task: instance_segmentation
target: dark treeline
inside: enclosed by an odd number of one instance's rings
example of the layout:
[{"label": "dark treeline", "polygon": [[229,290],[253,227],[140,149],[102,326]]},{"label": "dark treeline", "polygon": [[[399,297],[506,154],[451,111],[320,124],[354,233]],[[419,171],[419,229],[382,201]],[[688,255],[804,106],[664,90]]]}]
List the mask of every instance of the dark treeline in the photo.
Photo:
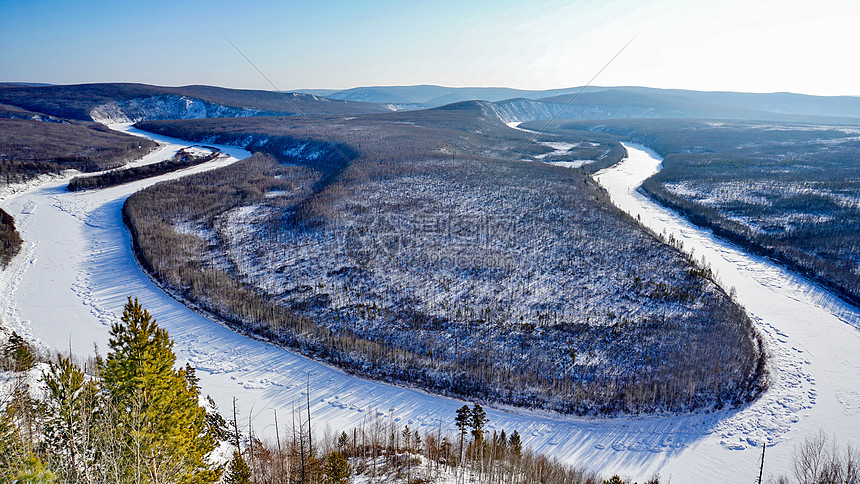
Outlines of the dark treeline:
[{"label": "dark treeline", "polygon": [[4,104],[0,104],[0,118],[17,119],[63,123],[69,123],[69,121],[64,119],[49,115],[34,112],[15,106]]},{"label": "dark treeline", "polygon": [[643,190],[661,203],[681,213],[694,223],[704,227],[752,252],[772,258],[786,266],[828,287],[855,304],[860,304],[860,157],[860,145],[853,127],[797,125],[776,125],[772,123],[662,120],[607,121],[599,126],[587,122],[563,123],[552,130],[558,132],[591,128],[616,134],[647,145],[664,156],[663,170],[644,182]]},{"label": "dark treeline", "polygon": [[0,209],[0,268],[5,267],[18,252],[23,242],[15,227],[14,218],[4,210]]},{"label": "dark treeline", "polygon": [[178,151],[171,159],[142,166],[125,169],[119,169],[96,175],[73,177],[68,186],[68,191],[76,191],[109,187],[157,176],[211,161],[219,156],[220,152],[215,148],[204,147],[211,152],[200,157],[188,152],[185,148]]},{"label": "dark treeline", "polygon": [[762,365],[764,350],[749,318],[688,258],[640,229],[634,220],[618,212],[592,180],[579,171],[532,162],[510,161],[521,150],[531,156],[545,152],[545,146],[525,144],[533,135],[509,129],[473,102],[435,110],[351,118],[313,118],[331,138],[323,141],[306,119],[288,118],[148,122],[140,127],[180,138],[272,148],[282,163],[261,154],[223,169],[153,186],[130,197],[123,210],[141,265],[166,286],[240,330],[258,334],[358,374],[414,385],[444,394],[580,414],[674,412],[739,405],[755,396],[765,384]]}]

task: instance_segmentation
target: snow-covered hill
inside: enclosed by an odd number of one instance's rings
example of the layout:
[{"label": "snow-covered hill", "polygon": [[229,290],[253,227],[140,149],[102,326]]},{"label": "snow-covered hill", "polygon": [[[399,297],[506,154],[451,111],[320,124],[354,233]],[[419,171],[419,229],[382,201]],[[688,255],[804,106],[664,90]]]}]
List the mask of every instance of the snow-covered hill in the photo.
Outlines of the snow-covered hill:
[{"label": "snow-covered hill", "polygon": [[561,119],[623,119],[646,118],[667,118],[690,117],[691,113],[672,107],[657,107],[644,105],[606,104],[574,102],[568,105],[564,103],[539,101],[520,98],[486,104],[504,123],[547,120],[557,117]]},{"label": "snow-covered hill", "polygon": [[[396,105],[398,110],[431,108],[447,104],[471,100],[479,100],[501,103],[522,99],[557,104],[554,109],[559,110],[573,94],[578,96],[575,103],[588,108],[571,113],[570,119],[599,119],[643,117],[678,117],[719,118],[794,121],[806,118],[805,122],[834,122],[833,118],[842,118],[843,123],[855,124],[860,116],[860,98],[853,96],[813,96],[789,93],[760,93],[708,92],[672,89],[662,89],[630,86],[610,87],[592,86],[545,90],[527,90],[493,87],[450,87],[430,85],[386,86],[360,87],[343,90],[302,90],[335,99],[345,99]],[[519,121],[546,119],[535,117],[518,117]]]}]

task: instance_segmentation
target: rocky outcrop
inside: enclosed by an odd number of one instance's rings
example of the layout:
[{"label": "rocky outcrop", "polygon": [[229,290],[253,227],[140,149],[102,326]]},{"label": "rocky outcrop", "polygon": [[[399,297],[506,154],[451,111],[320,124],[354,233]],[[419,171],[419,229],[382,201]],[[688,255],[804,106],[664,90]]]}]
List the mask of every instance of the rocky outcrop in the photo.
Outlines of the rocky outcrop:
[{"label": "rocky outcrop", "polygon": [[94,121],[105,124],[136,122],[150,120],[181,119],[199,119],[219,117],[245,117],[271,114],[258,110],[225,106],[198,99],[183,96],[171,95],[156,96],[119,101],[115,101],[97,106],[90,111],[90,115]]}]

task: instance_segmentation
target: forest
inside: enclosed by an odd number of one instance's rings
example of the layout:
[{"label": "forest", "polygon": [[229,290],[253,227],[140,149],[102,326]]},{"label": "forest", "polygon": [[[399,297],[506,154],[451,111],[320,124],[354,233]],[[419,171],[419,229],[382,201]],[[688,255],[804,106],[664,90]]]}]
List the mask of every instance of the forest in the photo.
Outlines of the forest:
[{"label": "forest", "polygon": [[4,268],[18,252],[23,242],[15,227],[14,218],[4,210],[0,209],[0,269]]},{"label": "forest", "polygon": [[[140,128],[203,143],[232,143],[263,152],[229,167],[152,187],[130,197],[123,210],[139,261],[163,286],[242,331],[260,335],[354,373],[478,400],[581,414],[683,412],[741,405],[766,387],[765,349],[746,314],[713,282],[711,272],[642,228],[612,206],[604,192],[584,172],[530,160],[553,149],[529,141],[533,135],[507,128],[480,103],[463,103],[434,110],[353,117],[277,118],[142,122]],[[587,135],[580,141],[607,146],[594,155],[612,153],[611,145]]]},{"label": "forest", "polygon": [[[47,115],[70,120],[94,121],[108,113],[126,114],[130,119],[163,119],[214,116],[255,116],[288,115],[300,113],[315,114],[344,114],[384,112],[389,110],[377,104],[327,99],[305,94],[252,90],[243,90],[206,86],[164,87],[133,83],[107,83],[47,86],[31,86],[0,83],[0,103]],[[188,111],[184,109],[189,103],[201,111]]]},{"label": "forest", "polygon": [[561,123],[552,127],[551,131],[560,133],[570,130],[594,129],[650,146],[664,157],[663,169],[643,184],[643,191],[658,201],[683,214],[693,222],[751,251],[768,257],[828,287],[852,303],[860,305],[860,140],[858,127],[718,121],[637,120],[594,123]]},{"label": "forest", "polygon": [[[0,348],[0,480],[31,482],[510,482],[630,483],[624,476],[605,477],[529,452],[516,430],[487,433],[481,405],[507,405],[589,416],[702,413],[744,406],[768,387],[767,349],[744,310],[723,291],[707,264],[683,253],[678,242],[647,231],[617,209],[589,175],[624,158],[623,140],[645,143],[665,156],[664,169],[642,189],[658,200],[745,247],[774,258],[858,302],[857,212],[860,202],[856,127],[754,122],[683,120],[624,120],[556,123],[547,134],[524,133],[504,126],[491,102],[463,102],[424,111],[391,113],[366,103],[325,104],[312,96],[290,95],[296,106],[318,106],[315,116],[271,116],[293,112],[265,110],[284,103],[280,94],[204,87],[166,88],[138,85],[52,86],[30,99],[32,87],[0,86],[0,109],[0,183],[17,183],[70,168],[107,173],[73,178],[69,190],[102,188],[162,174],[219,156],[193,147],[154,165],[124,170],[120,166],[149,152],[155,144],[84,120],[146,119],[241,116],[237,118],[140,122],[137,127],[202,144],[236,144],[256,154],[231,166],[154,186],[132,196],[122,210],[137,259],[157,283],[180,300],[241,332],[279,344],[357,375],[469,400],[452,419],[459,432],[417,432],[371,412],[359,428],[315,432],[311,414],[296,408],[282,436],[272,440],[225,418],[200,391],[193,367],[176,365],[168,334],[131,298],[121,321],[112,327],[109,354],[86,357],[41,353],[14,332]],[[860,454],[821,435],[810,437],[796,452],[793,474],[769,482],[858,482]],[[0,209],[0,268],[22,245],[12,217]],[[152,361],[135,360],[141,338]]]}]

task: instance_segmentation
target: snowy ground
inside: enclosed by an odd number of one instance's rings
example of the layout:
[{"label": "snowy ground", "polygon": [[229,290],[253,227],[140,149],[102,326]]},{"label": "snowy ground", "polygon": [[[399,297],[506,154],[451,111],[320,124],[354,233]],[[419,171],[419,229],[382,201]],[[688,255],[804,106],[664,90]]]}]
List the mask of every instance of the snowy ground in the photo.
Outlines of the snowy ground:
[{"label": "snowy ground", "polygon": [[[554,142],[542,142],[541,144],[555,150],[553,151],[535,156],[534,158],[542,161],[552,157],[563,156],[568,154],[569,150],[580,145],[580,143]],[[588,159],[580,160],[560,161],[549,159],[548,162],[554,165],[567,167],[568,168],[578,168],[595,161]]]},{"label": "snowy ground", "polygon": [[[632,419],[580,419],[548,414],[488,409],[489,429],[518,430],[529,447],[574,463],[642,479],[657,471],[674,482],[754,482],[762,441],[770,442],[764,475],[789,472],[793,445],[820,428],[844,441],[860,439],[860,316],[827,293],[761,259],[747,256],[693,227],[636,193],[634,188],[660,165],[652,154],[628,145],[629,159],[597,176],[620,206],[660,232],[666,226],[713,265],[726,285],[736,287],[739,299],[756,318],[768,339],[772,353],[774,384],[761,399],[744,409],[705,415]],[[226,414],[235,395],[243,421],[252,421],[258,433],[274,436],[273,411],[277,409],[283,423],[293,406],[304,403],[306,384],[310,383],[311,407],[318,431],[358,425],[375,411],[412,428],[453,430],[453,415],[463,402],[354,377],[263,342],[243,337],[191,311],[156,287],[135,263],[121,218],[122,201],[139,188],[182,175],[173,174],[103,190],[71,193],[64,191],[67,180],[48,183],[8,197],[0,205],[13,215],[26,243],[22,252],[0,276],[0,320],[29,339],[59,350],[71,349],[81,355],[92,353],[93,341],[105,352],[109,325],[117,319],[128,294],[137,297],[172,335],[180,362],[188,361],[197,367],[203,391],[212,395]],[[158,152],[161,160],[188,144],[169,138],[150,136],[166,145]],[[232,157],[197,166],[182,173],[201,171],[235,161]],[[248,156],[245,151],[223,145],[222,150],[233,157]]]}]

